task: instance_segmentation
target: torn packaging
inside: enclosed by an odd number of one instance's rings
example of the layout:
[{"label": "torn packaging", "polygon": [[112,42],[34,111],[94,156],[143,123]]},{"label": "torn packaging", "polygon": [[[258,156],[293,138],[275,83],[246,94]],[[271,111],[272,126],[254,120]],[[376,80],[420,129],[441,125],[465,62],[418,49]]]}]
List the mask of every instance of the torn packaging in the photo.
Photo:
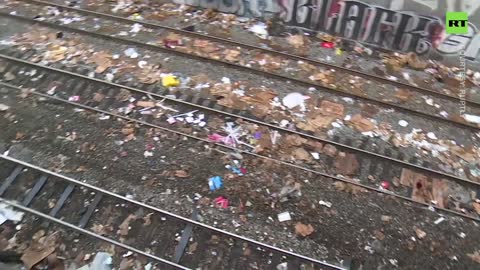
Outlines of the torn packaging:
[{"label": "torn packaging", "polygon": [[429,179],[426,175],[409,170],[404,168],[401,175],[400,182],[402,185],[407,186],[412,188],[412,199],[419,202],[428,203],[435,201],[439,207],[443,208],[447,205],[449,196],[452,195],[452,191],[446,180],[433,179]]}]

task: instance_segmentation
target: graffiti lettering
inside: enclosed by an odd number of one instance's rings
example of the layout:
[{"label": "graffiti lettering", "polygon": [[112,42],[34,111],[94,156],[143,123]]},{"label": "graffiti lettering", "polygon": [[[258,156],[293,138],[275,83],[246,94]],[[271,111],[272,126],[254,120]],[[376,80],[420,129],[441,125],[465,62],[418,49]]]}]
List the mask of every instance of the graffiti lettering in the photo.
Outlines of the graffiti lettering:
[{"label": "graffiti lettering", "polygon": [[480,46],[480,35],[476,25],[469,24],[469,34],[444,36],[444,17],[445,11],[459,9],[468,11],[470,15],[470,21],[477,22],[480,15],[480,2],[473,4],[466,4],[464,0],[395,0],[389,1],[377,0],[248,0],[173,0],[177,3],[215,9],[222,12],[231,13],[243,16],[266,18],[275,14],[280,16],[289,26],[315,32],[323,32],[368,44],[377,47],[399,51],[423,54],[435,52],[448,56],[457,54],[464,49],[467,60],[479,60]]}]

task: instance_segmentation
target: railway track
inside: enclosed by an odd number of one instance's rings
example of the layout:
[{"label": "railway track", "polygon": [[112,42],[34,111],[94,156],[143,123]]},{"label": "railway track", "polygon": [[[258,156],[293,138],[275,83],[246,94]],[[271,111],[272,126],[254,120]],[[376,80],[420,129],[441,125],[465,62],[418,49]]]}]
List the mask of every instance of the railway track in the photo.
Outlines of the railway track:
[{"label": "railway track", "polygon": [[[199,97],[179,95],[175,98],[169,97],[166,89],[157,89],[153,87],[147,90],[142,90],[132,86],[116,84],[93,78],[74,72],[78,68],[63,66],[59,69],[30,63],[19,58],[28,58],[33,52],[8,52],[11,56],[0,56],[6,64],[1,76],[7,73],[18,74],[17,78],[1,85],[23,91],[35,88],[33,94],[54,102],[67,103],[88,110],[112,117],[119,118],[189,137],[193,139],[208,142],[208,133],[201,129],[195,130],[195,135],[185,133],[166,122],[168,115],[157,118],[150,114],[144,114],[142,110],[134,110],[128,114],[118,113],[130,103],[114,98],[123,91],[128,91],[133,100],[149,100],[153,97],[163,101],[162,104],[181,112],[194,110],[199,110],[204,113],[206,119],[213,117],[228,117],[232,120],[240,119],[271,128],[285,135],[292,134],[299,134],[313,141],[319,141],[339,147],[347,154],[359,154],[360,168],[354,178],[337,176],[337,172],[328,168],[334,167],[335,159],[321,152],[319,161],[296,164],[288,160],[283,160],[272,153],[267,156],[254,153],[248,148],[233,147],[217,144],[219,147],[223,147],[259,158],[268,159],[295,168],[311,172],[329,179],[346,182],[371,190],[396,196],[405,200],[413,201],[411,198],[412,188],[401,187],[384,190],[379,187],[381,179],[391,179],[395,177],[401,177],[405,170],[410,170],[427,175],[429,178],[446,179],[452,184],[479,194],[479,183],[415,164],[418,159],[409,159],[398,152],[393,152],[384,145],[376,145],[376,149],[365,150],[372,147],[368,140],[362,141],[347,141],[343,138],[337,137],[332,141],[278,127],[247,116],[225,111],[214,102],[207,100],[192,100]],[[446,211],[476,220],[480,220],[473,211],[466,210],[466,212],[433,206]],[[105,97],[101,100],[95,100],[94,96],[99,94]],[[52,87],[54,81],[55,93],[49,93]],[[76,100],[68,100],[73,96],[77,96]],[[370,175],[375,177],[375,181],[371,180]],[[424,203],[427,207],[430,203]]]},{"label": "railway track", "polygon": [[[191,31],[162,25],[152,21],[136,20],[110,13],[103,13],[87,8],[82,9],[53,2],[37,0],[20,0],[24,2],[41,5],[46,5],[59,8],[66,10],[78,12],[87,15],[94,15],[98,17],[109,19],[132,24],[137,23],[150,27],[153,29],[162,29],[177,33],[182,35],[195,37],[232,45],[251,50],[255,50],[283,57],[287,59],[292,59],[316,65],[324,66],[329,69],[337,70],[347,74],[351,74],[376,81],[383,84],[388,84],[399,87],[409,89],[427,94],[439,95],[439,96],[451,98],[458,100],[459,97],[453,94],[440,92],[434,88],[420,87],[407,82],[397,81],[384,77],[354,69],[351,69],[336,65],[320,61],[314,59],[280,51],[232,40]],[[472,100],[469,100],[467,95],[466,100],[467,104],[472,105],[480,105],[480,103]]]},{"label": "railway track", "polygon": [[[316,269],[345,269],[342,267],[324,262],[231,233],[196,221],[195,217],[199,214],[196,209],[192,209],[192,220],[142,203],[108,191],[7,156],[0,155],[0,174],[3,180],[0,187],[0,200],[21,210],[67,227],[73,230],[110,243],[147,257],[152,260],[161,263],[166,267],[160,269],[195,269],[199,267],[211,267],[217,269],[248,269],[249,263],[254,263],[262,269],[270,269],[281,263],[287,262],[289,267],[298,268],[302,265]],[[91,229],[93,225],[108,219],[108,217],[114,217],[112,226],[119,228],[119,232],[112,231],[100,234]],[[196,253],[203,253],[193,257],[186,252],[193,238],[198,246]],[[146,218],[150,221],[146,225],[134,220]],[[243,255],[246,248],[252,251],[248,256]],[[158,243],[152,246],[145,246],[140,243]],[[210,261],[212,252],[217,255]],[[55,202],[53,208],[48,202]]]},{"label": "railway track", "polygon": [[[339,75],[340,80],[333,83],[317,83],[306,78],[296,78],[278,71],[268,71],[260,66],[247,62],[243,64],[235,62],[230,62],[220,57],[210,57],[206,54],[193,52],[187,53],[184,49],[174,48],[158,43],[158,36],[155,41],[147,39],[117,37],[112,33],[131,28],[130,24],[125,25],[113,24],[116,30],[102,30],[112,27],[112,21],[98,22],[96,15],[116,22],[131,23],[115,17],[113,18],[89,11],[72,9],[72,12],[78,12],[85,15],[86,21],[93,23],[105,23],[96,30],[82,30],[86,27],[72,23],[68,26],[60,25],[56,19],[47,19],[40,21],[32,18],[41,14],[47,2],[34,1],[35,6],[39,9],[21,10],[15,10],[16,15],[10,14],[7,8],[5,12],[0,12],[0,16],[3,16],[41,25],[51,28],[88,35],[100,38],[137,46],[153,50],[176,54],[231,67],[268,76],[273,78],[291,81],[300,86],[315,87],[325,91],[346,97],[351,97],[369,103],[432,120],[476,131],[480,129],[478,124],[468,122],[454,113],[449,116],[442,113],[441,109],[417,104],[421,97],[405,102],[395,98],[397,92],[396,87],[382,87],[378,89],[378,94],[375,98],[365,94],[366,88],[378,87],[367,78],[367,84],[361,78],[354,78],[355,84],[361,84],[363,88],[359,93],[351,83],[352,77]],[[438,93],[434,94],[428,93],[435,104],[439,103],[441,108],[458,108],[459,98]],[[480,115],[480,105],[467,100],[468,113]],[[252,59],[256,53],[253,51],[241,58]],[[159,29],[160,26],[153,26],[144,24],[154,30]],[[160,32],[161,37],[168,36],[169,32]],[[70,8],[47,3],[70,11]],[[27,12],[24,16],[17,15],[23,12]],[[292,66],[298,64],[292,62]],[[221,45],[225,48],[229,47]]]}]

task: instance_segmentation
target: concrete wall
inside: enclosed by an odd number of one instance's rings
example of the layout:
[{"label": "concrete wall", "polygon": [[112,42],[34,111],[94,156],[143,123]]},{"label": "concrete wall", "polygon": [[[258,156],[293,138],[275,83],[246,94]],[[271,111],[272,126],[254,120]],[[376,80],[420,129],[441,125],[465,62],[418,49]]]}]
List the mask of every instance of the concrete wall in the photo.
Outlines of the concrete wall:
[{"label": "concrete wall", "polygon": [[[446,63],[453,64],[459,63],[459,53],[464,50],[468,68],[480,69],[480,0],[361,0],[357,1],[349,0],[174,0],[175,3],[192,5],[207,8],[212,8],[223,12],[252,17],[267,18],[276,15],[280,16],[287,24],[293,27],[318,32],[324,32],[358,41],[368,45],[396,51],[411,52],[427,56],[442,55]],[[464,35],[447,35],[444,30],[445,11],[463,11],[469,13],[469,33]]]}]

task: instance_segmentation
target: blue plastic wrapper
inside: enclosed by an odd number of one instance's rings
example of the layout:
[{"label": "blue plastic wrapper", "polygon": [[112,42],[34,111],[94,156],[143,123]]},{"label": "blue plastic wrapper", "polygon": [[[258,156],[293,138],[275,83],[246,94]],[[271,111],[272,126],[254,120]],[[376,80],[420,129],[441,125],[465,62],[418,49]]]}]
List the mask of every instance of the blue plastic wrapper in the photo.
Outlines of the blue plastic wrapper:
[{"label": "blue plastic wrapper", "polygon": [[223,181],[222,177],[218,176],[214,176],[214,177],[209,178],[208,184],[211,191],[214,191],[221,188],[223,185]]}]

